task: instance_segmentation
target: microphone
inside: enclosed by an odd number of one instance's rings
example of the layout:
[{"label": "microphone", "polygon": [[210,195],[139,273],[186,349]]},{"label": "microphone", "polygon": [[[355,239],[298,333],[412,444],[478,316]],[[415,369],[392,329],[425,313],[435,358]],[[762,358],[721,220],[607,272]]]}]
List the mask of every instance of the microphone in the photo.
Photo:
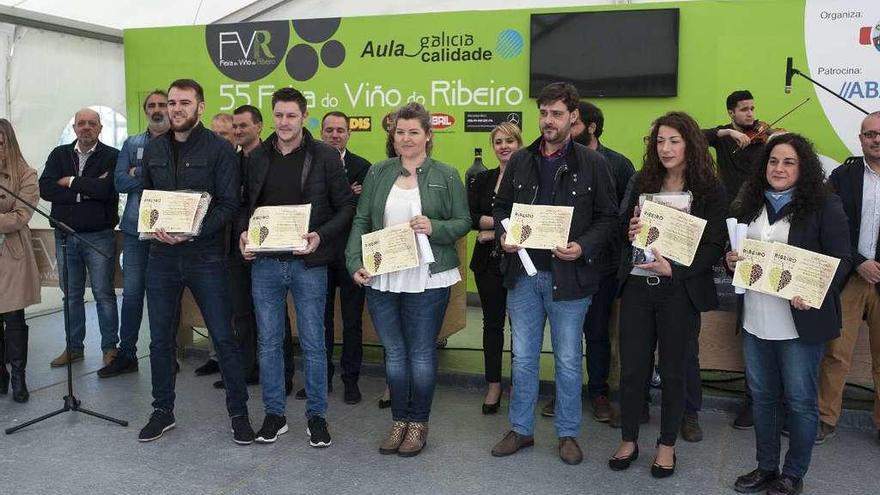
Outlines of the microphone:
[{"label": "microphone", "polygon": [[787,57],[786,63],[785,82],[784,91],[786,94],[790,94],[792,89],[792,78],[794,73],[793,64],[793,57]]}]

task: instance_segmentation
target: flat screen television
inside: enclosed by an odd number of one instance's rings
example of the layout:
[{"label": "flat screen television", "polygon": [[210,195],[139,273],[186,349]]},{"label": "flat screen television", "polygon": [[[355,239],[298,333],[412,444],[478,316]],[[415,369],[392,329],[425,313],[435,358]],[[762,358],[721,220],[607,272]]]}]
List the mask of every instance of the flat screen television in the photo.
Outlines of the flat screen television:
[{"label": "flat screen television", "polygon": [[679,9],[636,10],[543,14],[531,14],[530,49],[530,96],[534,98],[546,84],[557,81],[567,81],[575,85],[582,97],[665,97],[677,95],[679,28]]}]

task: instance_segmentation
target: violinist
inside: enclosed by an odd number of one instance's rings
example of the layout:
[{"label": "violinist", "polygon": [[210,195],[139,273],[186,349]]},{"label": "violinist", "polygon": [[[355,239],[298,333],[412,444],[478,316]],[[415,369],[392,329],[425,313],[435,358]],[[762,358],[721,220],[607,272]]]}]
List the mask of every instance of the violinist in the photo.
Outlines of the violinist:
[{"label": "violinist", "polygon": [[721,180],[730,202],[736,197],[744,181],[751,173],[752,167],[763,150],[763,146],[770,134],[767,124],[756,119],[754,98],[749,90],[737,90],[730,94],[725,101],[731,121],[729,124],[703,130],[709,145],[715,148]]}]

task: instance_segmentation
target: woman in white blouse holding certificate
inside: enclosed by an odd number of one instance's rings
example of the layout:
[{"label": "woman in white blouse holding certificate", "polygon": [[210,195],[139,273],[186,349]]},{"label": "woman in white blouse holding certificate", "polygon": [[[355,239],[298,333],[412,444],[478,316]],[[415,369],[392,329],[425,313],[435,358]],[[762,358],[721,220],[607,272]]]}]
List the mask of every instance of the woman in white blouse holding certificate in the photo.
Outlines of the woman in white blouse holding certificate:
[{"label": "woman in white blouse holding certificate", "polygon": [[[741,203],[734,213],[740,223],[748,224],[747,238],[768,242],[778,242],[841,259],[833,280],[819,309],[809,308],[799,296],[789,300],[749,290],[741,299],[738,309],[738,327],[744,330],[743,348],[747,379],[752,392],[758,468],[736,479],[734,487],[738,492],[749,493],[766,490],[770,494],[789,494],[800,493],[809,463],[818,425],[817,387],[819,366],[826,342],[839,336],[841,327],[840,292],[851,266],[850,239],[847,220],[839,198],[826,186],[822,166],[810,143],[797,134],[784,134],[772,138],[766,146],[762,163],[744,185],[740,195]],[[780,433],[787,416],[789,447],[780,475]],[[726,255],[727,267],[733,271],[740,258],[733,250]]]},{"label": "woman in white blouse holding certificate", "polygon": [[[426,444],[429,415],[436,381],[437,357],[436,343],[450,296],[450,287],[461,280],[455,242],[469,232],[471,220],[464,186],[456,169],[430,158],[432,139],[430,115],[420,104],[412,103],[398,109],[391,130],[398,156],[374,165],[366,177],[346,250],[346,265],[356,284],[367,286],[366,297],[371,318],[385,349],[387,378],[391,394],[392,424],[379,449],[381,454],[418,455]],[[425,235],[430,242],[419,244],[419,266],[374,276],[365,268],[362,259],[361,235],[402,223],[409,223],[416,235]]]}]

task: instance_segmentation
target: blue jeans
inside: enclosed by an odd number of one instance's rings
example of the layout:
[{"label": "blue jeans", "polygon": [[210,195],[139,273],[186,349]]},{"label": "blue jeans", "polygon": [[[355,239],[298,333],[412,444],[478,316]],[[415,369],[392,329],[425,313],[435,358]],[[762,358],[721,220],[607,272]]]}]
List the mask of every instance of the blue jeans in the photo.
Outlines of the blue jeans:
[{"label": "blue jeans", "polygon": [[782,473],[800,480],[808,470],[818,426],[818,368],[824,352],[824,344],[808,344],[799,339],[773,341],[760,339],[744,331],[743,349],[748,383],[751,389],[758,467],[764,470],[778,470],[780,456],[780,434],[788,412],[789,448],[785,457]]},{"label": "blue jeans", "polygon": [[582,414],[581,399],[583,351],[583,327],[585,316],[591,301],[591,297],[565,301],[554,301],[552,291],[552,272],[540,271],[534,276],[521,275],[512,289],[508,290],[507,306],[512,328],[512,351],[513,357],[512,380],[515,386],[510,402],[509,417],[512,430],[522,435],[532,435],[534,431],[535,414],[539,385],[539,359],[542,348],[545,322],[549,319],[555,364],[556,396],[555,428],[559,437],[579,435]]},{"label": "blue jeans", "polygon": [[56,254],[60,285],[68,302],[70,327],[70,340],[67,345],[72,349],[83,349],[86,331],[84,298],[86,274],[88,274],[93,295],[95,299],[99,326],[101,334],[101,347],[105,350],[115,349],[119,341],[117,305],[113,284],[115,264],[116,264],[114,231],[111,229],[97,232],[79,233],[81,237],[90,242],[111,257],[107,259],[73,236],[67,236],[67,261],[69,281],[69,288],[63,278],[62,234],[57,230],[55,234]]},{"label": "blue jeans", "polygon": [[450,297],[450,288],[429,289],[419,293],[403,293],[383,292],[368,287],[366,291],[367,305],[373,323],[384,347],[387,382],[390,390],[393,421],[428,422],[436,383],[438,356],[436,344]]},{"label": "blue jeans", "polygon": [[149,250],[149,241],[139,241],[137,235],[123,233],[123,297],[122,301],[119,333],[120,341],[120,354],[136,360],[137,343],[142,320],[145,292],[145,279]]},{"label": "blue jeans", "polygon": [[233,335],[232,322],[232,307],[226,280],[226,258],[220,254],[175,255],[157,254],[153,249],[148,258],[148,267],[146,277],[146,290],[151,339],[150,356],[152,380],[153,408],[173,412],[175,397],[176,365],[175,355],[177,331],[179,324],[181,298],[184,287],[189,288],[200,310],[216,349],[222,378],[226,389],[226,405],[230,417],[247,416],[247,392],[241,362],[240,350]]},{"label": "blue jeans", "polygon": [[303,356],[306,394],[306,417],[327,415],[327,360],[324,339],[324,309],[327,291],[327,266],[306,267],[303,261],[297,259],[283,260],[261,257],[254,262],[251,272],[252,280],[252,293],[258,328],[258,359],[265,414],[284,415],[286,404],[283,342],[285,329],[286,302],[288,291],[292,293],[296,315],[297,332]]}]

